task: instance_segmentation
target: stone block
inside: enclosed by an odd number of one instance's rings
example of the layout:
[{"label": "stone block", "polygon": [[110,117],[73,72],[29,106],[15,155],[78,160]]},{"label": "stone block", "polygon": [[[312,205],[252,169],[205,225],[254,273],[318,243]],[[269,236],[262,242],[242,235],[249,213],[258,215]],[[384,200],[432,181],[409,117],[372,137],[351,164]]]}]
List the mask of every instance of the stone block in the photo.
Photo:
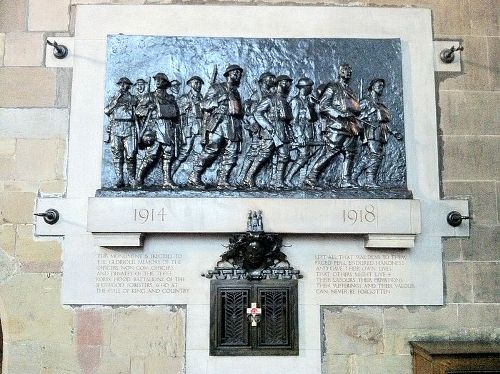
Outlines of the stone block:
[{"label": "stone block", "polygon": [[29,7],[28,30],[33,31],[67,31],[69,26],[69,12],[70,0],[30,0]]},{"label": "stone block", "polygon": [[500,262],[478,262],[474,264],[473,284],[474,286],[474,303],[500,303]]},{"label": "stone block", "polygon": [[0,107],[51,107],[55,104],[56,90],[56,70],[38,67],[2,67],[0,70]]},{"label": "stone block", "polygon": [[[42,343],[56,343],[70,346],[73,340],[73,314],[71,310],[61,306],[60,297],[61,275],[44,273],[36,274],[19,273],[5,281],[0,289],[0,297],[4,306],[4,314],[1,318],[7,332],[5,336],[8,342],[14,342],[23,343],[29,341],[36,341]],[[34,371],[27,371],[23,373],[31,373]]]},{"label": "stone block", "polygon": [[[65,153],[65,141],[57,139],[44,140],[36,139],[18,139],[16,150],[16,169],[15,171],[16,179],[25,180],[34,180],[38,181],[59,179],[63,177],[63,167],[64,161],[63,157]],[[43,155],[43,157],[34,157],[34,155]]]},{"label": "stone block", "polygon": [[13,178],[14,177],[15,169],[15,158],[13,157],[0,157],[0,180],[9,180]]},{"label": "stone block", "polygon": [[71,0],[71,4],[74,5],[82,5],[103,4],[107,4],[126,5],[137,5],[144,4],[146,0]]},{"label": "stone block", "polygon": [[444,306],[427,306],[423,307],[419,306],[397,307],[389,307],[384,310],[384,316],[385,328],[396,329],[448,329],[457,326],[457,320],[456,305],[448,305]]},{"label": "stone block", "polygon": [[468,303],[473,301],[472,276],[472,264],[468,262],[449,262],[445,264],[445,285],[446,303]]},{"label": "stone block", "polygon": [[[1,130],[0,129],[0,134],[3,138],[0,138],[0,157],[13,156],[15,153],[16,139],[4,137],[3,131]],[[3,118],[2,110],[0,108],[0,127],[2,126]]]},{"label": "stone block", "polygon": [[358,355],[354,357],[351,373],[354,374],[364,374],[368,373],[373,374],[391,374],[412,373],[412,356],[408,355]]},{"label": "stone block", "polygon": [[33,225],[17,225],[16,248],[16,258],[20,264],[20,270],[24,272],[43,272],[47,273],[56,272],[60,272],[62,263],[61,258],[61,246],[59,242],[54,240],[40,239],[35,239],[33,234],[34,230]]},{"label": "stone block", "polygon": [[26,30],[26,22],[28,7],[28,0],[4,0],[0,2],[0,15],[2,15],[0,18],[0,29],[3,32],[7,32],[22,31]]},{"label": "stone block", "polygon": [[71,97],[72,77],[72,69],[68,68],[57,68],[57,76],[56,97],[55,106],[59,108],[66,108],[70,106]]},{"label": "stone block", "polygon": [[[69,109],[43,108],[26,108],[22,109],[6,108],[0,108],[0,136],[5,137],[31,139],[42,139],[67,138],[68,134],[69,120]],[[0,141],[0,155],[1,153],[1,143]]]},{"label": "stone block", "polygon": [[108,307],[83,307],[75,309],[74,327],[75,327],[76,342],[78,346],[109,346],[110,338],[110,334],[112,326],[112,309]]},{"label": "stone block", "polygon": [[471,2],[470,11],[471,33],[472,35],[485,36],[499,36],[499,26],[498,21],[500,14],[500,12],[497,0],[483,0]]},{"label": "stone block", "polygon": [[4,191],[0,193],[0,217],[2,223],[33,223],[33,214],[35,199],[35,194],[30,192],[16,192]]},{"label": "stone block", "polygon": [[145,357],[144,366],[144,374],[153,373],[161,373],[176,374],[180,374],[184,373],[184,357],[169,357],[157,355],[153,355]]},{"label": "stone block", "polygon": [[130,370],[130,374],[144,374],[146,373],[144,369],[144,358],[142,357],[132,357],[131,359]]},{"label": "stone block", "polygon": [[113,321],[114,321],[111,333],[110,349],[114,354],[126,356],[149,355],[161,355],[171,357],[183,357],[185,348],[185,310],[177,308],[172,309],[168,306],[140,307],[130,307],[114,309]]},{"label": "stone block", "polygon": [[443,181],[443,196],[449,198],[468,198],[470,202],[469,206],[470,210],[469,213],[472,215],[474,224],[496,224],[498,221],[498,209],[497,202],[496,183],[493,181],[462,181],[458,182],[450,181]]},{"label": "stone block", "polygon": [[17,268],[15,261],[13,257],[8,255],[7,252],[0,250],[0,282],[2,282],[9,278],[11,276],[16,272]]},{"label": "stone block", "polygon": [[4,191],[19,192],[32,192],[37,193],[39,189],[39,183],[36,181],[23,181],[13,180],[9,180],[4,182]]},{"label": "stone block", "polygon": [[[324,354],[322,357],[321,374],[349,374],[351,373],[350,369],[351,363],[353,356],[345,355],[330,355]],[[327,347],[324,348],[327,349]]]},{"label": "stone block", "polygon": [[472,223],[470,233],[470,239],[462,239],[463,256],[464,260],[494,261],[499,259],[498,244],[500,241],[500,225],[489,226],[483,225],[479,225]]},{"label": "stone block", "polygon": [[64,180],[53,180],[51,181],[42,181],[40,184],[39,191],[42,196],[53,195],[60,195],[64,194],[66,186],[66,181]]},{"label": "stone block", "polygon": [[443,261],[457,261],[462,259],[462,239],[458,238],[444,238],[443,241]]},{"label": "stone block", "polygon": [[0,227],[0,249],[4,251],[8,256],[14,256],[15,251],[16,231],[16,225],[10,224],[2,224]]},{"label": "stone block", "polygon": [[[489,91],[493,90],[493,71],[488,65],[489,58],[488,47],[488,42],[486,37],[463,36],[463,45],[467,46],[462,55],[462,74],[450,73],[439,73],[435,76],[441,81],[440,90],[468,90]],[[453,33],[453,36],[460,35]]]},{"label": "stone block", "polygon": [[40,365],[42,354],[41,346],[38,342],[28,341],[23,342],[17,342],[4,344],[3,360],[4,362],[2,366],[6,373],[13,374],[17,374],[40,373]]},{"label": "stone block", "polygon": [[362,307],[342,308],[344,307],[335,307],[333,308],[323,308],[323,325],[326,351],[324,355],[345,354],[374,354],[382,352],[383,348],[382,340],[383,322],[383,315],[381,309],[374,309]]},{"label": "stone block", "polygon": [[43,345],[42,350],[41,367],[42,369],[41,374],[52,374],[56,373],[73,374],[78,374],[82,372],[79,368],[78,359],[76,351],[72,345],[52,343],[47,343]]},{"label": "stone block", "polygon": [[[500,76],[499,72],[500,68],[499,66],[500,52],[500,38],[496,37],[491,37],[487,39],[488,55],[488,65],[490,73],[491,85],[492,89],[497,91],[500,90]],[[498,5],[497,10],[498,12]]]},{"label": "stone block", "polygon": [[470,35],[470,22],[469,18],[470,10],[469,1],[465,0],[457,0],[453,2],[453,7],[449,6],[449,2],[446,0],[419,0],[417,1],[409,1],[410,5],[420,8],[427,8],[431,9],[432,13],[433,27],[434,35],[438,36],[441,35]]},{"label": "stone block", "polygon": [[458,305],[458,318],[463,328],[482,328],[491,330],[496,329],[500,329],[500,304],[465,304],[463,305]]},{"label": "stone block", "polygon": [[3,66],[4,53],[5,47],[5,33],[0,33],[0,66]]},{"label": "stone block", "polygon": [[443,146],[443,171],[442,176],[443,180],[500,180],[500,168],[494,166],[500,164],[500,152],[498,152],[498,137],[467,136],[442,136]]},{"label": "stone block", "polygon": [[[83,372],[87,373],[104,374],[130,374],[130,356],[117,356],[113,354],[109,351],[104,350],[101,357],[98,356],[100,361],[96,366],[95,364],[93,371],[88,370]],[[81,364],[82,369],[84,368],[91,368],[91,366],[84,366]],[[99,355],[99,351],[97,351],[97,355]]]},{"label": "stone block", "polygon": [[500,112],[494,109],[500,107],[500,92],[476,91],[472,92],[468,91],[439,91],[439,106],[441,110],[440,123],[440,127],[444,135],[500,135]]},{"label": "stone block", "polygon": [[44,33],[36,33],[16,32],[14,33],[7,33],[5,39],[5,45],[4,66],[42,66],[44,55]]}]

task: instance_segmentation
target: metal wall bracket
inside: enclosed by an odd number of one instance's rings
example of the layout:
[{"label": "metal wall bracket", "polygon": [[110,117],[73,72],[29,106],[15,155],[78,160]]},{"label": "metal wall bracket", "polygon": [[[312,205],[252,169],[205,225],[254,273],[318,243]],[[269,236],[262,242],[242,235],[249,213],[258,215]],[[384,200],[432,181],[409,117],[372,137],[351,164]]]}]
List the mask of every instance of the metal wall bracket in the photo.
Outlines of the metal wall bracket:
[{"label": "metal wall bracket", "polygon": [[[434,68],[435,72],[461,72],[461,51],[455,49],[462,44],[457,40],[437,40],[433,42],[434,48]],[[441,57],[447,53],[442,52],[448,50],[454,45],[455,50],[452,56],[454,56],[451,62],[444,62]]]},{"label": "metal wall bracket", "polygon": [[[56,39],[59,46],[65,46],[67,50],[67,55],[63,58],[59,58],[55,56],[54,52],[54,48],[49,45],[48,44],[45,50],[45,63],[46,67],[64,67],[68,68],[73,67],[74,53],[74,37],[57,37]],[[50,42],[54,41],[55,38],[50,37]]]}]

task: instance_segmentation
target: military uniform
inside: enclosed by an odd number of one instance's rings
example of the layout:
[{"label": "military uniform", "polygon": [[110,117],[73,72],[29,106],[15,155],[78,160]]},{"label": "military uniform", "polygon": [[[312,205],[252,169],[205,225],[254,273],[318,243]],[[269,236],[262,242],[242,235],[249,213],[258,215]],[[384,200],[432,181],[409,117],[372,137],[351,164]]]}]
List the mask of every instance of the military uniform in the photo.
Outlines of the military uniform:
[{"label": "military uniform", "polygon": [[[283,181],[286,165],[289,160],[290,146],[291,137],[292,139],[290,124],[293,118],[292,110],[286,96],[282,95],[279,91],[265,98],[258,104],[254,114],[254,118],[260,127],[260,138],[259,153],[257,157],[253,162],[245,178],[244,184],[250,187],[255,187],[255,178],[258,172],[271,157],[275,152],[277,155],[277,160],[276,169],[271,182],[276,187],[283,187]],[[288,76],[279,76],[278,80],[282,79],[291,80]]]},{"label": "military uniform", "polygon": [[[137,133],[134,120],[134,109],[137,104],[137,98],[129,92],[120,90],[117,94],[113,96],[110,103],[106,106],[104,111],[106,115],[110,117],[109,125],[106,130],[108,134],[111,144],[111,150],[113,157],[113,164],[117,178],[115,187],[123,187],[126,183],[135,186],[135,180],[137,145]],[[125,77],[119,80],[116,84],[124,84],[130,86],[133,84]],[[124,163],[126,164],[128,176],[128,182],[124,183],[123,170]]]},{"label": "military uniform", "polygon": [[353,187],[352,174],[357,147],[357,137],[361,129],[356,116],[360,114],[361,107],[358,99],[347,83],[340,80],[327,85],[320,100],[320,112],[325,120],[325,135],[324,137],[326,146],[322,154],[316,162],[305,180],[305,185],[314,186],[317,184],[319,175],[339,153],[344,153],[341,187]]},{"label": "military uniform", "polygon": [[[227,82],[214,84],[208,91],[201,103],[201,108],[209,113],[204,136],[206,143],[194,166],[193,170],[188,179],[188,183],[193,186],[198,186],[202,185],[201,178],[202,173],[214,162],[221,150],[222,152],[222,160],[218,170],[217,181],[218,186],[224,188],[230,188],[229,177],[231,170],[236,163],[239,147],[242,137],[242,121],[244,113],[240,95],[236,86],[231,85]],[[224,74],[227,78],[228,73],[236,69],[243,71],[238,65],[230,65]]]},{"label": "military uniform", "polygon": [[[293,118],[292,125],[292,129],[293,139],[291,145],[291,149],[297,152],[297,157],[290,167],[286,175],[285,182],[288,186],[292,186],[292,180],[294,176],[299,170],[305,166],[314,153],[313,145],[315,142],[315,122],[319,119],[316,110],[316,105],[310,96],[298,94],[291,100],[290,105],[292,109]],[[308,85],[312,86],[313,82],[307,78],[302,78],[297,85],[298,88]],[[300,82],[302,80],[305,82]]]},{"label": "military uniform", "polygon": [[177,159],[172,170],[175,172],[182,162],[186,160],[193,149],[198,153],[201,152],[200,138],[203,115],[201,107],[202,96],[199,92],[192,91],[179,97],[178,104],[181,116],[181,129],[180,127],[181,142],[180,151]]}]

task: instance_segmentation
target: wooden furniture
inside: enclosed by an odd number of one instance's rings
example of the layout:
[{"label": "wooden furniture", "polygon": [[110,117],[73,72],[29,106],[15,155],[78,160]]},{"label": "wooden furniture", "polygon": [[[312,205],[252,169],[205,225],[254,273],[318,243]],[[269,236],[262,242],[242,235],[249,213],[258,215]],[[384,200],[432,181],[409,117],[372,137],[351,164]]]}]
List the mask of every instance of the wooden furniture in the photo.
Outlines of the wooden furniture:
[{"label": "wooden furniture", "polygon": [[500,374],[500,342],[458,342],[448,341],[444,342],[430,341],[412,341],[410,343],[413,360],[413,374],[473,374],[486,373],[490,374],[495,373]]}]

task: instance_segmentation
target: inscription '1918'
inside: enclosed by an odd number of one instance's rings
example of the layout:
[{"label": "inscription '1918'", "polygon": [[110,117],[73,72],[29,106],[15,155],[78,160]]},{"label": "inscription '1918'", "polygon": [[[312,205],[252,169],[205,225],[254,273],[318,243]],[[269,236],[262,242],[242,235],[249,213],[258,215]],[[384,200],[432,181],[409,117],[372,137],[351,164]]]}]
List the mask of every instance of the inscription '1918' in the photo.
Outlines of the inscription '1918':
[{"label": "inscription '1918'", "polygon": [[343,209],[343,222],[347,223],[351,223],[353,225],[357,223],[364,223],[362,222],[371,223],[376,220],[376,216],[375,207],[372,204],[366,205],[364,209]]},{"label": "inscription '1918'", "polygon": [[154,221],[164,222],[166,215],[164,208],[158,209],[150,208],[152,209],[144,208],[139,209],[134,209],[134,222],[138,222],[143,224],[149,222],[156,222]]}]

